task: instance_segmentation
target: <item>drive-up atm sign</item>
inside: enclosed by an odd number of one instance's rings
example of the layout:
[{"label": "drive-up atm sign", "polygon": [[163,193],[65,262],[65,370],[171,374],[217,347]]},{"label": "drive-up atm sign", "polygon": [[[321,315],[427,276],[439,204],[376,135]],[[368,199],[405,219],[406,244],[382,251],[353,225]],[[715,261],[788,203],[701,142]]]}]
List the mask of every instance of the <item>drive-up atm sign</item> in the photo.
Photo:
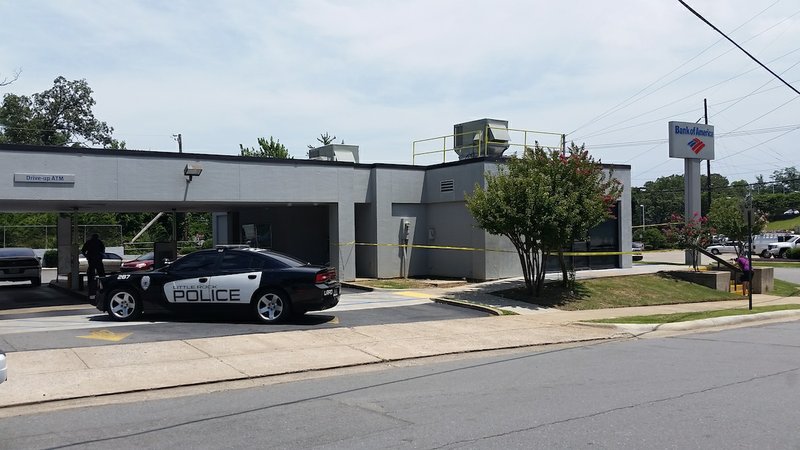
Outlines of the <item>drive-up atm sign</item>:
[{"label": "drive-up atm sign", "polygon": [[669,156],[674,158],[714,160],[714,127],[711,125],[683,122],[670,121],[669,124]]}]

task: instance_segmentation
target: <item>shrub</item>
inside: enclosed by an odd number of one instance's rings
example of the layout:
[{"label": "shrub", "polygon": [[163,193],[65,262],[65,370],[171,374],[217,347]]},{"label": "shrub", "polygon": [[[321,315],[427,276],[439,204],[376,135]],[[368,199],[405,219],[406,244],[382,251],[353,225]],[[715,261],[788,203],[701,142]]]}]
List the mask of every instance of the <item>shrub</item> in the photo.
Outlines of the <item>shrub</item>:
[{"label": "shrub", "polygon": [[43,256],[43,267],[57,267],[58,263],[58,250],[54,249],[49,249],[51,250],[46,250]]},{"label": "shrub", "polygon": [[199,249],[195,246],[185,246],[178,249],[179,256],[180,255],[186,255],[198,250]]},{"label": "shrub", "polygon": [[667,247],[667,241],[666,237],[662,231],[657,228],[653,227],[651,228],[647,228],[644,232],[641,240],[645,245],[645,249],[661,249]]},{"label": "shrub", "polygon": [[790,248],[787,252],[787,257],[793,259],[800,259],[800,246],[796,246],[792,248]]}]

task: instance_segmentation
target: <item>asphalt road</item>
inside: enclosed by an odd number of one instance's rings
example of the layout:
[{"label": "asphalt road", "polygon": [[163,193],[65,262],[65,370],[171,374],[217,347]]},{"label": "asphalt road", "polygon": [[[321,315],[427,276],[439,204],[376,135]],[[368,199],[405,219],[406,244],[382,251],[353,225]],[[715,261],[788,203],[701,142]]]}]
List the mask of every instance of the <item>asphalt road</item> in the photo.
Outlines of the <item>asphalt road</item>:
[{"label": "asphalt road", "polygon": [[411,293],[384,291],[368,292],[344,288],[338,307],[326,311],[310,313],[290,323],[278,325],[264,325],[256,323],[245,313],[187,315],[147,314],[139,321],[127,323],[114,322],[86,302],[46,286],[34,287],[23,284],[2,284],[0,288],[0,347],[6,351],[20,351],[161,341],[258,333],[268,333],[295,330],[443,320],[484,316],[487,314],[475,310],[439,304],[415,296]]},{"label": "asphalt road", "polygon": [[191,396],[48,412],[0,420],[0,448],[302,448],[361,449],[388,448],[592,448],[625,449],[660,448],[797,448],[800,444],[798,401],[800,397],[800,321],[667,338],[621,341],[568,348],[560,347],[426,363],[419,361],[402,367]]}]

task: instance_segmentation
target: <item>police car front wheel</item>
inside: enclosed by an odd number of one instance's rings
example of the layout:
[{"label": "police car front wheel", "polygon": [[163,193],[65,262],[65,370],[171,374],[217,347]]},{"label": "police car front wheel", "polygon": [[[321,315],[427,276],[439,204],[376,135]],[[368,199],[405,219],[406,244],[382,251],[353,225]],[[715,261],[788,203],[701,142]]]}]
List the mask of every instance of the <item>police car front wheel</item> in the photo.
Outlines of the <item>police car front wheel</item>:
[{"label": "police car front wheel", "polygon": [[110,292],[107,308],[107,313],[112,320],[119,321],[128,321],[134,319],[140,315],[142,311],[142,305],[134,291],[127,289],[118,289]]},{"label": "police car front wheel", "polygon": [[287,294],[279,290],[270,289],[256,293],[255,298],[252,303],[253,311],[256,319],[263,323],[279,323],[284,321],[291,316],[291,304]]}]

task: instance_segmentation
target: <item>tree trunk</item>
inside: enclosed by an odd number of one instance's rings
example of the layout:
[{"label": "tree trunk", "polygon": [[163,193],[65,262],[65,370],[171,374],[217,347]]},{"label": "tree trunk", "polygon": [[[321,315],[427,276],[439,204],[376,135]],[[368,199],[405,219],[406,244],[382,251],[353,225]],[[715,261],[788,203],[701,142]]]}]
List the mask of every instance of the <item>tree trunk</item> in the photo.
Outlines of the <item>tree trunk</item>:
[{"label": "tree trunk", "polygon": [[562,286],[566,288],[570,287],[569,285],[570,281],[568,275],[568,271],[564,254],[563,250],[558,250],[558,258],[562,274]]}]

